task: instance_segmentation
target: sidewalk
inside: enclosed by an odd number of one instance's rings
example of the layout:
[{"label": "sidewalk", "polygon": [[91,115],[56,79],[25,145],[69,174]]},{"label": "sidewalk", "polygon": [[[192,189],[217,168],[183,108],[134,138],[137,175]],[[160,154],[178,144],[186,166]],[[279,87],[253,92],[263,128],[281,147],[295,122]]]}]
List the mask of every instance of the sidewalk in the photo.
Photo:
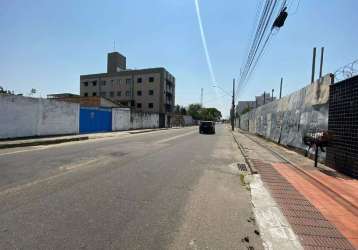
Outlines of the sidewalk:
[{"label": "sidewalk", "polygon": [[237,141],[245,152],[246,157],[252,168],[256,169],[264,184],[270,191],[271,195],[274,199],[287,219],[301,243],[305,249],[358,249],[358,181],[339,174],[332,170],[320,164],[320,169],[315,169],[313,161],[297,153],[253,135],[249,135],[242,132],[234,132]]},{"label": "sidewalk", "polygon": [[74,141],[80,141],[84,140],[104,138],[121,136],[122,135],[126,135],[144,133],[163,130],[167,130],[169,128],[157,128],[155,129],[141,129],[124,131],[108,132],[99,133],[83,134],[73,135],[59,136],[55,136],[36,138],[26,138],[16,139],[4,140],[0,141],[0,149],[31,146],[45,145],[56,144]]}]

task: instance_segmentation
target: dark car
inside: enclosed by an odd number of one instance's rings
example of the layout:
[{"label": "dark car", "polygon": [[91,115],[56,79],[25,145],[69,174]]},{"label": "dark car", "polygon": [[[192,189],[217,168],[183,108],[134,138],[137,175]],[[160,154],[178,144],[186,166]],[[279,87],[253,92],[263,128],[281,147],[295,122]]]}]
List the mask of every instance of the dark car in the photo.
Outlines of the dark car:
[{"label": "dark car", "polygon": [[215,134],[215,122],[209,121],[201,121],[199,125],[199,133]]}]

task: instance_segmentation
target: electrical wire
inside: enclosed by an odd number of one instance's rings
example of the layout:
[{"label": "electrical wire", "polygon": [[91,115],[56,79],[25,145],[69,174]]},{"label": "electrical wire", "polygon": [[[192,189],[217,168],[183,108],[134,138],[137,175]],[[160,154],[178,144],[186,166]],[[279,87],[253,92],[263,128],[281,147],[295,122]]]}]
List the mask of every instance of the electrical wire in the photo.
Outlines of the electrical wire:
[{"label": "electrical wire", "polygon": [[[262,42],[266,36],[265,41],[267,41],[271,33],[267,34],[268,27],[271,22],[274,11],[277,6],[277,0],[267,0],[263,9],[262,12],[259,24],[258,25],[255,36],[254,41],[251,46],[247,61],[246,61],[244,69],[240,74],[239,87],[243,88],[248,79],[248,75],[250,71],[252,72],[251,68],[255,60],[257,53],[262,50],[263,49]],[[236,97],[238,94],[240,89],[237,89]],[[268,42],[264,42],[265,45]],[[260,55],[263,52],[259,52]]]},{"label": "electrical wire", "polygon": [[[288,8],[288,0],[283,0],[280,5],[278,0],[266,0],[265,4],[261,10],[260,20],[257,26],[255,34],[254,39],[250,39],[251,45],[247,58],[240,70],[240,78],[236,89],[236,93],[235,98],[241,94],[243,89],[246,87],[260,60],[264,54],[265,50],[271,39],[277,32],[278,28],[274,28],[273,24],[277,16],[279,16],[281,12]],[[290,6],[292,6],[292,2],[290,2]],[[298,7],[299,5],[299,0],[298,1]]]}]

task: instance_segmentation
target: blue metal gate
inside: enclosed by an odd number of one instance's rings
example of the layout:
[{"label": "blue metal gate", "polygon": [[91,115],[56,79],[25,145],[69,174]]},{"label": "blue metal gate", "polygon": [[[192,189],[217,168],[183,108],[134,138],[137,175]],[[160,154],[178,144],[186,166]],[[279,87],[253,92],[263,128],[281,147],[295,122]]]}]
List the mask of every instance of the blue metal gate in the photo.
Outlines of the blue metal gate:
[{"label": "blue metal gate", "polygon": [[80,133],[88,133],[103,132],[107,132],[112,131],[112,112],[111,108],[107,108],[87,107],[81,107],[80,110]]}]

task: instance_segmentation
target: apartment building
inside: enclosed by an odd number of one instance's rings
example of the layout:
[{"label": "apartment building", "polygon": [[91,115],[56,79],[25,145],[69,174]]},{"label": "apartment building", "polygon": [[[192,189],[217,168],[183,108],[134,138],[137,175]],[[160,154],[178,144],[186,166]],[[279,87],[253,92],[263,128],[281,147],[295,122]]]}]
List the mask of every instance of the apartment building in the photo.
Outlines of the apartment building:
[{"label": "apartment building", "polygon": [[117,52],[108,53],[107,64],[107,73],[80,75],[80,96],[100,96],[110,99],[119,104],[127,106],[136,111],[147,112],[153,112],[168,116],[172,112],[175,105],[175,77],[170,74],[164,67],[141,69],[126,69],[126,57]]}]

